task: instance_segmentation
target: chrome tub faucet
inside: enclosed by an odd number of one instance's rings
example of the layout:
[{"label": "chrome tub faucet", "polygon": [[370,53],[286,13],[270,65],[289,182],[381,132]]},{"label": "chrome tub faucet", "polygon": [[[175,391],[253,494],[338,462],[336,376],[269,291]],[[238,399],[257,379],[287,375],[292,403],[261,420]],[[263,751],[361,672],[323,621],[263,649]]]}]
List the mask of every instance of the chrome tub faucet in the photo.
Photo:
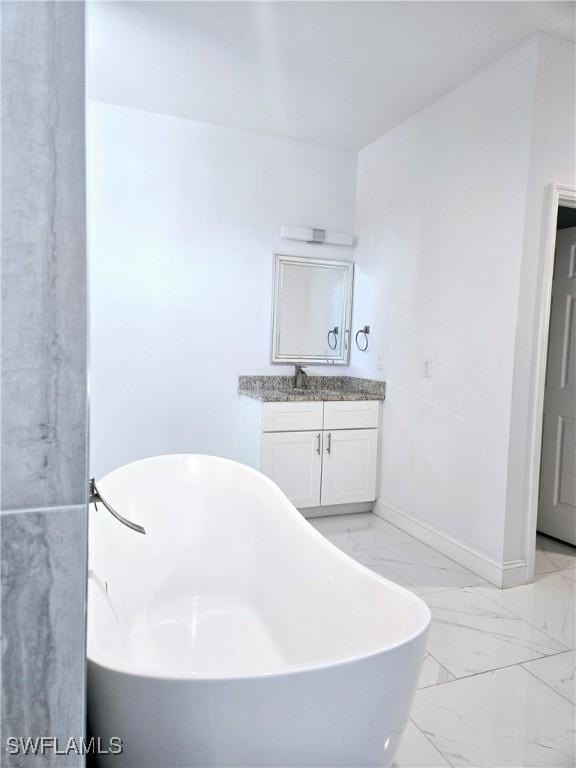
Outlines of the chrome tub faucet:
[{"label": "chrome tub faucet", "polygon": [[96,485],[94,477],[89,480],[89,492],[88,499],[89,503],[93,503],[96,509],[98,509],[97,504],[101,503],[107,511],[121,523],[127,527],[142,534],[146,534],[146,531],[144,527],[126,518],[114,509],[101,495]]}]

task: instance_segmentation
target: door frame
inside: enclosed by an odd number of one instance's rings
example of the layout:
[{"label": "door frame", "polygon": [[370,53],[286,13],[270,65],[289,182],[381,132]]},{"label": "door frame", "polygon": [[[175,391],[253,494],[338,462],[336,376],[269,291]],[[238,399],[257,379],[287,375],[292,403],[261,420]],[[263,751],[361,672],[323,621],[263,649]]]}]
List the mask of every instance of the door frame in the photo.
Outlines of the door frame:
[{"label": "door frame", "polygon": [[543,249],[543,271],[539,294],[539,315],[537,327],[535,371],[535,393],[533,410],[529,417],[533,437],[531,449],[531,470],[529,474],[528,503],[528,549],[528,581],[533,581],[535,568],[536,541],[541,459],[545,380],[546,375],[551,308],[552,285],[554,268],[558,210],[560,206],[576,208],[576,188],[569,186],[552,183],[548,186]]}]

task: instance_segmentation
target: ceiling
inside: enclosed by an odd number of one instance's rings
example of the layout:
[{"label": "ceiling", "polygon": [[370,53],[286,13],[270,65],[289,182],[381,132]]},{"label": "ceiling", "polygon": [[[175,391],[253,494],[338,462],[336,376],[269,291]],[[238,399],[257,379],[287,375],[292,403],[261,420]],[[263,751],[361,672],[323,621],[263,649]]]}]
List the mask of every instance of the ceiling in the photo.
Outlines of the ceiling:
[{"label": "ceiling", "polygon": [[463,81],[533,33],[541,31],[574,40],[574,2],[136,2],[92,2],[89,13],[89,97],[116,104],[322,144],[357,149],[368,144]]}]

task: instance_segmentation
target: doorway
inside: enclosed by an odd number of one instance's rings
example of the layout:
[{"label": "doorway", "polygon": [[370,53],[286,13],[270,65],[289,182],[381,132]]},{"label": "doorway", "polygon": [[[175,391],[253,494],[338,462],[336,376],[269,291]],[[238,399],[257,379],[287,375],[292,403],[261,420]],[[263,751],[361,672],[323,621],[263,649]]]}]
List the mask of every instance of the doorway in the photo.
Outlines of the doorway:
[{"label": "doorway", "polygon": [[576,208],[566,206],[560,201],[557,211],[553,273],[551,291],[549,332],[544,393],[537,526],[537,532],[576,547]]}]

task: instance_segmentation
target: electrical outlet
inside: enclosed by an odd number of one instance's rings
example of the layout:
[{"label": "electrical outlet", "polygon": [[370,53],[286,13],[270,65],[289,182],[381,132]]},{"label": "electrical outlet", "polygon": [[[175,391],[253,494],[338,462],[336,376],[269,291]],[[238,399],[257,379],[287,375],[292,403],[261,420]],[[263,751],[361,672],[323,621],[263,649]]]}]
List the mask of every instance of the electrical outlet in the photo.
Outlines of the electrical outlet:
[{"label": "electrical outlet", "polygon": [[379,372],[384,370],[384,361],[383,356],[382,354],[378,354],[376,364],[376,368]]},{"label": "electrical outlet", "polygon": [[424,362],[423,373],[423,377],[426,378],[432,378],[432,359],[430,358],[431,359],[426,359]]}]

